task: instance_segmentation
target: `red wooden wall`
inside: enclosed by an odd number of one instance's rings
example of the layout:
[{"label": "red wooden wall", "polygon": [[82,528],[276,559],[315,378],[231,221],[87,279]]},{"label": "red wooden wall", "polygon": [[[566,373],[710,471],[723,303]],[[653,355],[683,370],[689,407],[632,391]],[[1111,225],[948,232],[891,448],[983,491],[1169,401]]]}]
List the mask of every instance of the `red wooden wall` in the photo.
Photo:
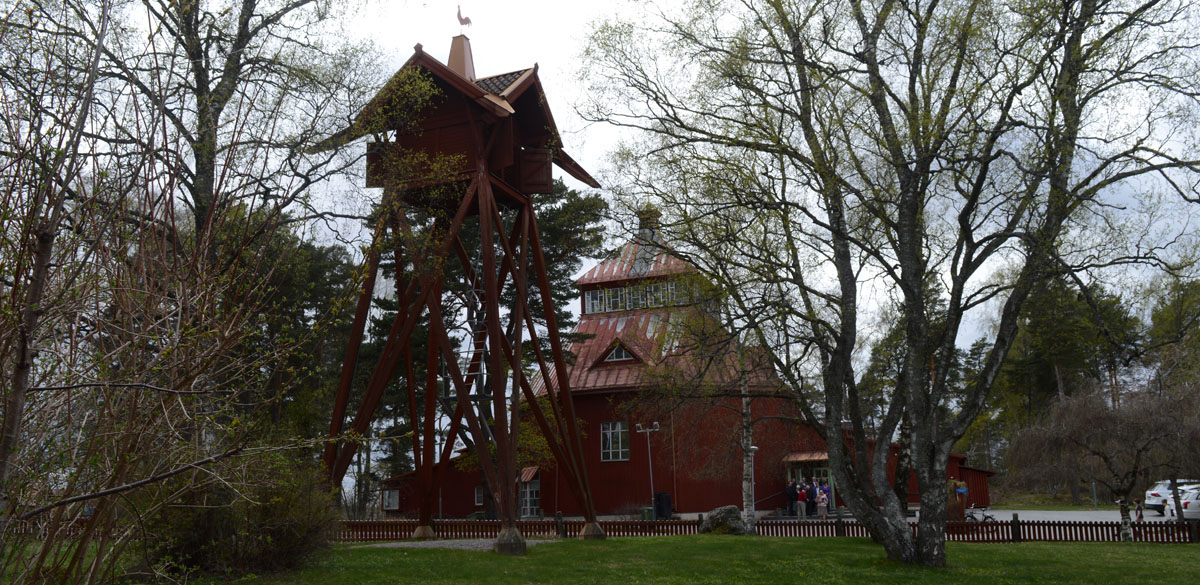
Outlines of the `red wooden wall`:
[{"label": "red wooden wall", "polygon": [[[697,399],[667,412],[648,414],[645,409],[629,409],[625,402],[633,396],[629,393],[584,393],[575,397],[578,418],[584,421],[584,452],[598,515],[638,516],[639,508],[652,505],[646,436],[634,430],[637,423],[649,428],[657,420],[661,430],[650,434],[650,446],[653,456],[654,492],[669,492],[676,513],[704,513],[726,504],[741,507],[742,457],[736,433],[740,419],[738,398]],[[759,448],[755,456],[755,490],[757,509],[768,511],[786,507],[783,492],[787,480],[784,457],[791,452],[825,451],[825,444],[812,428],[780,417],[794,416],[790,401],[774,398],[756,398],[751,410],[758,419],[754,427],[754,442]],[[440,517],[465,517],[484,508],[474,504],[475,487],[482,484],[479,471],[461,472],[452,462],[442,488]],[[560,511],[568,517],[582,514],[565,477],[554,469],[540,469],[540,506],[546,517]],[[626,420],[629,428],[630,454],[628,461],[601,461],[601,423]],[[968,482],[968,504],[988,506],[987,472],[963,466],[963,456],[954,455],[948,467],[946,476]],[[403,475],[386,481],[384,485],[400,489],[400,515],[411,515],[418,502],[408,483],[412,475]],[[910,478],[910,503],[917,503],[915,478]],[[889,474],[894,473],[894,453],[889,462]]]}]

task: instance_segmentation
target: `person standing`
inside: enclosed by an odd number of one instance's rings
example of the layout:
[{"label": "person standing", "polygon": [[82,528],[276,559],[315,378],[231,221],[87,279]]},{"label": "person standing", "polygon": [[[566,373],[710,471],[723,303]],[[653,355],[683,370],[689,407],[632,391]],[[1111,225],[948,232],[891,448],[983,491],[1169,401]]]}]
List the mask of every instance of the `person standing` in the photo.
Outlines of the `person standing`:
[{"label": "person standing", "polygon": [[797,487],[796,481],[794,479],[789,482],[785,488],[785,494],[787,505],[787,512],[788,516],[795,516],[798,498]]},{"label": "person standing", "polygon": [[815,480],[811,477],[806,489],[807,503],[807,509],[806,511],[808,516],[812,516],[816,514],[817,499],[818,489]]},{"label": "person standing", "polygon": [[824,490],[818,490],[817,503],[817,515],[819,520],[827,520],[828,504],[828,497]]},{"label": "person standing", "polygon": [[807,507],[808,503],[807,492],[807,485],[797,485],[797,502],[798,516],[801,518],[808,518]]}]

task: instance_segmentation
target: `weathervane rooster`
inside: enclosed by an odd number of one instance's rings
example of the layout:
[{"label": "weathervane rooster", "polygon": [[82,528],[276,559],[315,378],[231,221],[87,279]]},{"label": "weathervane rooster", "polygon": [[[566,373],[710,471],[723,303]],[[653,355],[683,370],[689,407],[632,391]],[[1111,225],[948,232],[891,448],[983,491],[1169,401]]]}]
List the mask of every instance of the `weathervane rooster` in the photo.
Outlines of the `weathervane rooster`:
[{"label": "weathervane rooster", "polygon": [[471,26],[471,19],[468,17],[464,17],[461,12],[461,5],[459,5],[457,15],[460,25],[465,26]]}]

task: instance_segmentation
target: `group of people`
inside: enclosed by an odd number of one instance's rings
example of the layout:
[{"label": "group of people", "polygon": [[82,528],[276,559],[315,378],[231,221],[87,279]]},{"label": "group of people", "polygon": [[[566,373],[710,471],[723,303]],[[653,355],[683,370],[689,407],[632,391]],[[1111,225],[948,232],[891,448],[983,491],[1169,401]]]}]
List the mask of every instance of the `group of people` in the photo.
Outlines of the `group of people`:
[{"label": "group of people", "polygon": [[827,519],[829,504],[831,497],[831,489],[827,481],[818,482],[812,479],[798,481],[794,479],[789,482],[784,490],[788,505],[788,515],[802,518],[815,517],[821,520]]}]

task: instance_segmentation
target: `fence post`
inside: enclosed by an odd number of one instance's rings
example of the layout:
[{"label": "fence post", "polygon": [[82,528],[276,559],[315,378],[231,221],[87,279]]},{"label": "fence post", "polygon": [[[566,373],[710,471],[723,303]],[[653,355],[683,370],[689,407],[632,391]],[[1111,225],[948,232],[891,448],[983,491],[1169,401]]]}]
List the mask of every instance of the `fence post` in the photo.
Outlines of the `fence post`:
[{"label": "fence post", "polygon": [[840,512],[836,515],[835,524],[835,536],[840,537],[845,537],[845,529],[842,518]]},{"label": "fence post", "polygon": [[1021,531],[1021,525],[1019,520],[1019,516],[1017,513],[1013,513],[1012,522],[1012,541],[1017,543],[1022,542],[1023,539]]},{"label": "fence post", "polygon": [[555,521],[556,533],[559,538],[566,538],[566,530],[562,512],[558,510],[555,515]]}]

